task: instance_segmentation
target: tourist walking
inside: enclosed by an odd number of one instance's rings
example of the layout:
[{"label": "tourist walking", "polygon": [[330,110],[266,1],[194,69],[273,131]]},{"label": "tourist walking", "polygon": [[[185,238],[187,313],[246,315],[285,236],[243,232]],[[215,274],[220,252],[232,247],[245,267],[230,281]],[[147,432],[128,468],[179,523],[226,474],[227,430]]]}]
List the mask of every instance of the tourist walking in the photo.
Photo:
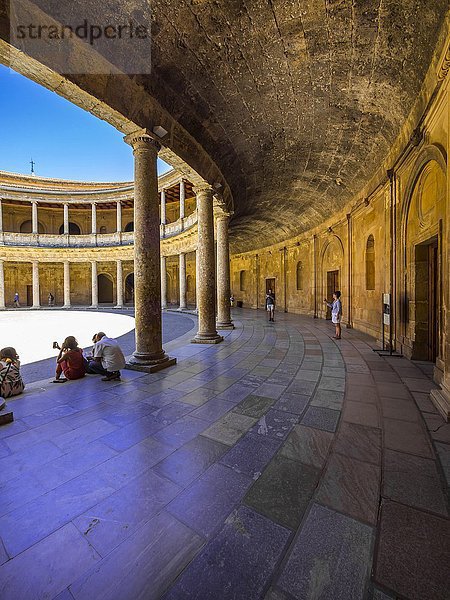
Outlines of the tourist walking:
[{"label": "tourist walking", "polygon": [[16,351],[13,347],[7,347],[0,350],[0,396],[5,399],[22,393],[25,387],[20,371],[20,362],[19,357]]},{"label": "tourist walking", "polygon": [[17,291],[14,296],[13,306],[17,308],[20,308],[19,295],[19,294]]},{"label": "tourist walking", "polygon": [[274,322],[275,297],[271,289],[269,289],[266,295],[266,310],[268,313],[270,322]]},{"label": "tourist walking", "polygon": [[107,381],[120,380],[121,376],[120,370],[124,368],[126,363],[123,353],[117,341],[106,336],[105,332],[99,332],[94,336],[95,344],[93,350],[93,360],[89,362],[89,373],[100,374],[104,375],[101,381]]},{"label": "tourist walking", "polygon": [[[85,373],[85,366],[82,349],[78,347],[78,342],[74,336],[67,336],[63,343],[58,356],[55,377],[52,383],[61,383],[70,380],[75,380],[84,377]],[[54,346],[59,347],[56,343]]]},{"label": "tourist walking", "polygon": [[48,305],[49,307],[53,307],[55,303],[55,298],[51,292],[50,292],[48,296]]},{"label": "tourist walking", "polygon": [[324,301],[331,310],[331,314],[332,322],[335,326],[335,334],[334,339],[341,339],[341,331],[342,309],[342,304],[340,299],[341,295],[341,291],[335,291],[333,294],[333,302],[329,303],[326,298]]}]

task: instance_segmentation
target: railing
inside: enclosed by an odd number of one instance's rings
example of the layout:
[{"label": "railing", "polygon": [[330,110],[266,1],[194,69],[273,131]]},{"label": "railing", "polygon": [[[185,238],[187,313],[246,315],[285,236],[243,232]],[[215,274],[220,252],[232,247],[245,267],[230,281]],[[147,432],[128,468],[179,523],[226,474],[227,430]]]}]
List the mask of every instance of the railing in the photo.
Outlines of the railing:
[{"label": "railing", "polygon": [[[133,245],[134,241],[134,233],[130,232],[99,234],[83,234],[79,235],[55,234],[43,234],[0,232],[0,245],[9,246],[22,246],[45,247],[51,248],[56,247],[104,247]],[[173,223],[160,226],[160,239],[173,237],[189,229],[195,225],[197,221],[197,210],[184,219],[180,219]]]}]

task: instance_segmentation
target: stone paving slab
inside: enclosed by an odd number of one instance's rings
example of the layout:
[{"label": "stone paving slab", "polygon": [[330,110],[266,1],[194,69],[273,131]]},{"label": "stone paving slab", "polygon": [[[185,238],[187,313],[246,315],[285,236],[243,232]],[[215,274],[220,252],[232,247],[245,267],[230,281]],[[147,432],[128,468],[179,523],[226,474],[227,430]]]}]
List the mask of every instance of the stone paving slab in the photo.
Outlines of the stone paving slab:
[{"label": "stone paving slab", "polygon": [[[235,597],[277,600],[301,598],[361,599],[410,598],[416,574],[407,583],[404,574],[421,561],[420,577],[430,580],[439,599],[443,582],[420,552],[429,552],[436,565],[444,565],[442,536],[434,532],[446,523],[450,431],[427,398],[432,385],[429,365],[374,356],[374,341],[364,334],[346,330],[340,344],[331,340],[330,324],[296,315],[279,314],[276,325],[269,328],[260,312],[240,310],[235,330],[224,332],[225,342],[217,346],[190,345],[188,333],[165,347],[179,364],[154,375],[127,370],[121,382],[104,383],[96,376],[54,387],[47,381],[32,383],[23,394],[12,401],[18,419],[0,430],[0,563],[9,577],[23,564],[40,571],[29,576],[41,596],[63,599],[160,598],[183,589],[183,598],[217,596],[217,581]],[[79,570],[55,572],[55,555],[73,556]],[[399,518],[388,518],[378,510],[381,502],[396,505]],[[92,564],[81,550],[79,563],[69,546],[74,538],[74,548],[87,548],[97,557]],[[44,576],[47,570],[58,584],[45,586]],[[278,542],[274,552],[263,553],[272,538]],[[57,538],[70,524],[72,535]],[[377,562],[373,566],[372,553],[376,538]],[[41,563],[35,552],[46,547]],[[223,557],[222,546],[236,550]],[[373,567],[377,580],[368,579]]]}]

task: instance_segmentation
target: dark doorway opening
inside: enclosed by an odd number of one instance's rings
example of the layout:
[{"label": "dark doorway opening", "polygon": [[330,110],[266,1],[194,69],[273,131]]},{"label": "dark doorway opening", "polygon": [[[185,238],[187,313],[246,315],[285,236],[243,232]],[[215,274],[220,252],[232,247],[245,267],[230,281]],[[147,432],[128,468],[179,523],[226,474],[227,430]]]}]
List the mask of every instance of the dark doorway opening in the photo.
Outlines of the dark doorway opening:
[{"label": "dark doorway opening", "polygon": [[33,286],[31,285],[27,285],[27,306],[32,306],[33,304]]},{"label": "dark doorway opening", "polygon": [[[69,222],[69,235],[79,235],[81,234],[81,230],[79,226],[75,223],[71,222]],[[64,225],[61,225],[59,229],[59,233],[61,236],[64,232]]]},{"label": "dark doorway opening", "polygon": [[[339,289],[339,273],[338,269],[333,271],[327,271],[327,299],[330,303],[332,301],[333,293]],[[331,308],[327,307],[326,315],[326,319],[331,319]]]},{"label": "dark doorway opening", "polygon": [[438,238],[434,237],[422,244],[416,246],[415,251],[415,336],[414,349],[412,358],[419,360],[426,360],[435,362],[438,353],[439,319],[438,292]]},{"label": "dark doorway opening", "polygon": [[134,230],[134,222],[132,221],[128,223],[127,223],[124,230],[126,232],[133,232]]},{"label": "dark doorway opening", "polygon": [[98,303],[113,303],[113,283],[111,279],[108,275],[104,274],[98,274]]},{"label": "dark doorway opening", "polygon": [[268,278],[264,281],[266,281],[266,293],[267,295],[270,289],[271,291],[273,296],[275,300],[275,308],[276,306],[276,297],[275,282],[275,278]]},{"label": "dark doorway opening", "polygon": [[134,273],[131,273],[126,277],[125,282],[125,303],[128,304],[133,304],[134,302]]}]

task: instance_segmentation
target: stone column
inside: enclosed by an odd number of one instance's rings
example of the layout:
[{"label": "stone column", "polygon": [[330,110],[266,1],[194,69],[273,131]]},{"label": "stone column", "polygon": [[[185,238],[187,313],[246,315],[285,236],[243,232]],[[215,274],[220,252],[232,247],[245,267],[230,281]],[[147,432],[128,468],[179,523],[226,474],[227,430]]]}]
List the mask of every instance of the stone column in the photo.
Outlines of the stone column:
[{"label": "stone column", "polygon": [[0,310],[6,309],[5,308],[5,295],[4,274],[4,261],[0,259]]},{"label": "stone column", "polygon": [[186,294],[187,290],[186,289],[186,257],[185,253],[179,253],[179,287],[180,299],[179,310],[181,311],[187,309]]},{"label": "stone column", "polygon": [[162,188],[160,196],[161,216],[160,221],[162,225],[166,225],[166,205],[165,190],[163,189]]},{"label": "stone column", "polygon": [[64,303],[63,308],[71,308],[70,283],[70,265],[69,261],[64,261]]},{"label": "stone column", "polygon": [[97,235],[97,217],[96,204],[92,202],[91,209],[91,225],[92,223],[91,229],[91,233],[95,235],[96,233]]},{"label": "stone column", "polygon": [[117,201],[116,211],[117,217],[117,231],[118,233],[122,232],[122,206],[120,201]]},{"label": "stone column", "polygon": [[91,293],[92,297],[91,308],[98,308],[98,286],[97,269],[97,265],[96,261],[91,261]]},{"label": "stone column", "polygon": [[32,231],[33,235],[38,233],[38,205],[36,201],[32,201]]},{"label": "stone column", "polygon": [[185,217],[185,185],[184,180],[180,180],[180,195],[179,199],[180,205],[180,219],[186,218]]},{"label": "stone column", "polygon": [[32,281],[33,303],[32,308],[40,308],[40,296],[39,273],[39,261],[33,261],[32,266]]},{"label": "stone column", "polygon": [[217,321],[217,329],[233,329],[234,327],[231,319],[230,300],[231,289],[230,288],[230,267],[229,244],[229,230],[228,232],[230,214],[222,210],[218,210],[216,219],[217,231],[217,306],[218,310]]},{"label": "stone column", "polygon": [[117,281],[116,287],[117,291],[116,308],[123,308],[123,275],[122,260],[118,259],[116,262],[117,273],[116,277]]},{"label": "stone column", "polygon": [[3,217],[2,204],[2,200],[0,197],[0,233],[4,232],[3,231]]},{"label": "stone column", "polygon": [[69,233],[69,205],[66,203],[64,203],[63,208],[64,212],[63,227],[63,231],[64,235],[68,235]]},{"label": "stone column", "polygon": [[125,141],[132,146],[135,162],[134,209],[134,269],[135,291],[135,327],[136,349],[130,362],[131,368],[153,371],[175,364],[176,359],[170,359],[163,350],[162,343],[161,275],[159,208],[157,169],[157,159],[160,146],[146,129],[135,132],[125,137]]},{"label": "stone column", "polygon": [[162,309],[167,309],[167,279],[166,260],[166,256],[161,256],[161,305]]},{"label": "stone column", "polygon": [[198,221],[198,241],[197,256],[198,272],[197,297],[198,319],[198,331],[192,343],[220,343],[224,338],[218,335],[216,329],[216,319],[215,308],[216,300],[215,267],[214,228],[213,203],[213,188],[206,184],[204,186],[198,187],[194,190],[197,199]]}]

